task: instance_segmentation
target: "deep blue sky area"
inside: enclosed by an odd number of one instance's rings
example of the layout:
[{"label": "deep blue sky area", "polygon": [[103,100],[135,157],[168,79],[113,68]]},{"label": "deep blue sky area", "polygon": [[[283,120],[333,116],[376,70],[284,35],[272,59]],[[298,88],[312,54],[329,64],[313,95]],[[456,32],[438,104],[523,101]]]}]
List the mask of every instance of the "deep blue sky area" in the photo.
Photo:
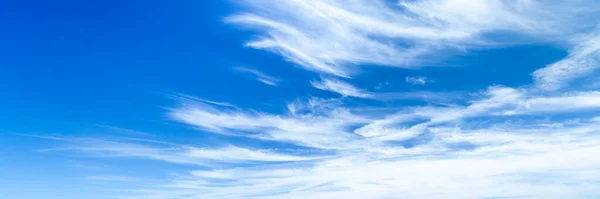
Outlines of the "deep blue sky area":
[{"label": "deep blue sky area", "polygon": [[[386,115],[373,112],[380,107],[385,114],[404,106],[430,105],[434,102],[410,98],[377,100],[367,97],[343,96],[314,85],[319,79],[336,78],[374,95],[401,96],[419,92],[440,93],[449,98],[448,103],[465,105],[479,99],[488,87],[500,85],[515,88],[528,88],[536,84],[531,75],[537,70],[567,57],[569,52],[564,41],[551,42],[541,39],[518,45],[508,44],[464,49],[447,48],[448,54],[430,64],[408,69],[403,66],[379,66],[358,61],[345,63],[356,69],[350,78],[341,78],[308,69],[284,54],[245,46],[246,41],[271,36],[266,29],[228,23],[224,18],[250,10],[238,1],[186,0],[175,1],[139,0],[120,1],[114,0],[5,0],[0,3],[0,198],[15,199],[38,198],[58,199],[83,198],[91,199],[118,198],[132,193],[123,190],[147,190],[148,186],[171,180],[185,171],[211,169],[213,165],[176,164],[139,155],[128,158],[105,158],[106,154],[91,155],[84,151],[73,151],[62,143],[65,138],[130,138],[159,141],[148,143],[172,149],[181,145],[198,147],[235,146],[273,150],[294,147],[305,149],[312,147],[292,142],[256,139],[252,137],[222,135],[215,131],[229,128],[245,133],[258,133],[282,127],[272,124],[247,127],[215,123],[216,127],[175,119],[168,116],[182,102],[175,96],[186,95],[216,102],[226,102],[236,106],[214,108],[224,115],[240,110],[246,111],[237,117],[252,115],[278,115],[268,119],[253,118],[267,123],[290,117],[286,104],[298,99],[337,99],[350,110],[360,110],[382,119]],[[435,140],[435,134],[428,131],[410,139],[390,142],[414,147]],[[276,87],[257,81],[254,69],[277,79]],[[456,148],[478,149],[478,145],[466,142],[444,144]],[[318,149],[313,153],[345,155],[336,149]],[[410,82],[408,77],[427,77],[422,85]],[[522,116],[521,120],[540,121],[548,117]],[[369,122],[361,121],[343,128],[354,129]],[[129,176],[125,178],[104,179],[97,176]],[[325,120],[332,115],[314,113]],[[504,38],[509,36],[499,33],[490,37]],[[236,162],[244,167],[257,163]],[[572,113],[567,117],[574,118],[582,115]],[[411,121],[419,123],[426,120],[419,118]],[[594,115],[588,109],[584,116]],[[400,124],[390,126],[400,129]],[[484,118],[481,123],[492,121]],[[465,123],[455,125],[473,126]],[[89,142],[84,139],[75,142]]]},{"label": "deep blue sky area", "polygon": [[[130,1],[54,2],[20,1],[2,8],[2,66],[2,90],[6,93],[3,105],[13,114],[3,114],[15,120],[39,118],[50,118],[69,121],[80,120],[89,121],[94,118],[126,125],[126,120],[132,122],[162,118],[145,113],[158,111],[160,107],[169,103],[162,94],[167,93],[184,93],[192,95],[209,96],[214,100],[225,100],[234,102],[264,86],[256,83],[240,84],[244,80],[232,74],[230,67],[241,65],[275,65],[283,63],[272,56],[254,58],[265,53],[244,48],[241,44],[248,37],[222,23],[222,18],[232,9],[225,2],[203,1],[183,1],[176,3],[160,1],[148,1],[140,2]],[[263,92],[245,103],[258,103],[274,97],[291,97],[282,92]],[[286,72],[273,66],[274,71]]]}]

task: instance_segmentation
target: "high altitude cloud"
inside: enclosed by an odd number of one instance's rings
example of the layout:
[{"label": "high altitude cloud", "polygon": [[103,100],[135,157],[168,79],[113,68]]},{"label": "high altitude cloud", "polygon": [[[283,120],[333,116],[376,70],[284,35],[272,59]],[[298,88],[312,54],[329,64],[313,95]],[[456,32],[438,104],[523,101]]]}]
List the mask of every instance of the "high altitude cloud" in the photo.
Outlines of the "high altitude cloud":
[{"label": "high altitude cloud", "polygon": [[[245,44],[249,47],[271,51],[294,63],[320,75],[321,79],[310,82],[313,87],[340,94],[341,98],[328,99],[300,96],[298,100],[281,104],[282,112],[245,109],[226,103],[183,97],[177,98],[182,104],[168,110],[168,118],[205,132],[268,143],[277,143],[277,149],[239,147],[234,145],[199,148],[190,146],[164,146],[154,143],[126,141],[104,141],[76,142],[65,149],[86,152],[98,156],[143,158],[179,164],[200,165],[166,181],[144,189],[137,190],[128,198],[208,198],[223,199],[246,198],[345,198],[352,199],[377,198],[596,198],[600,196],[600,132],[600,91],[575,89],[569,92],[560,92],[569,82],[590,73],[598,67],[599,42],[596,26],[599,22],[600,1],[585,0],[563,1],[511,0],[420,0],[395,2],[374,0],[292,0],[286,1],[250,0],[241,2],[244,11],[229,17],[225,21],[258,29],[259,36]],[[406,104],[387,104],[373,103],[373,99],[391,98],[386,94],[360,89],[344,80],[357,73],[357,66],[366,65],[418,68],[429,62],[440,61],[437,54],[454,50],[481,49],[520,44],[523,40],[559,44],[569,49],[568,57],[533,72],[534,84],[515,87],[489,85],[462,98],[457,102]],[[262,73],[249,69],[240,69],[264,80],[271,81]],[[424,84],[427,80],[416,77],[406,77],[408,83]],[[296,152],[301,149],[311,150],[309,154]],[[349,105],[351,100],[359,101],[358,105]]]},{"label": "high altitude cloud", "polygon": [[279,81],[281,81],[279,79],[265,74],[255,69],[248,68],[242,67],[236,67],[233,69],[239,72],[246,73],[253,75],[256,80],[265,84],[273,86],[277,86]]},{"label": "high altitude cloud", "polygon": [[178,145],[151,140],[136,139],[106,140],[94,138],[63,138],[65,142],[69,142],[67,146],[63,148],[51,149],[49,150],[69,150],[83,152],[106,157],[132,157],[156,160],[173,163],[198,165],[207,166],[213,166],[218,164],[231,163],[266,162],[290,162],[317,159],[322,157],[298,156],[287,154],[279,153],[264,149],[250,149],[233,146],[229,146],[205,148],[199,148],[191,146]]},{"label": "high altitude cloud", "polygon": [[[211,132],[229,135],[244,136],[252,138],[292,143],[297,145],[323,149],[331,149],[352,147],[353,142],[352,138],[357,136],[344,130],[354,125],[364,123],[369,120],[360,116],[355,115],[342,107],[323,107],[318,105],[310,108],[309,112],[304,113],[300,113],[297,104],[288,106],[294,108],[291,116],[287,117],[265,113],[257,113],[234,110],[226,110],[204,104],[189,104],[173,110],[170,114],[172,118],[204,129]],[[338,142],[341,144],[329,145],[333,142]]]},{"label": "high altitude cloud", "polygon": [[[133,198],[180,198],[190,194],[200,198],[323,198],[332,197],[355,198],[391,198],[399,195],[415,198],[443,197],[448,198],[520,197],[533,198],[583,198],[600,194],[595,179],[600,179],[600,161],[594,155],[600,153],[600,124],[595,116],[579,116],[577,121],[567,116],[575,110],[600,110],[600,96],[597,92],[565,94],[553,96],[537,96],[528,90],[496,86],[486,89],[480,99],[472,100],[468,105],[447,107],[434,106],[407,107],[402,111],[369,119],[355,114],[361,110],[350,110],[334,101],[316,99],[302,100],[289,103],[289,115],[274,115],[266,113],[253,113],[205,104],[188,104],[172,110],[173,119],[217,133],[237,132],[236,136],[287,143],[312,148],[317,152],[333,151],[335,155],[309,156],[284,150],[276,151],[230,147],[203,149],[191,147],[151,147],[138,145],[94,142],[70,149],[108,156],[145,158],[175,163],[205,165],[215,169],[197,169],[175,179],[162,189],[140,190]],[[506,119],[517,120],[526,114],[539,120],[527,120],[520,123],[507,123]],[[550,120],[542,119],[549,114],[567,117]],[[253,166],[244,166],[237,164],[254,162]],[[263,164],[259,162],[274,162],[279,164]],[[430,186],[436,186],[436,192],[431,191]]]},{"label": "high altitude cloud", "polygon": [[563,87],[565,83],[578,77],[583,76],[592,72],[600,66],[600,30],[593,31],[594,32],[579,36],[572,41],[575,45],[570,51],[568,57],[534,72],[535,79],[541,88],[548,90],[554,90]]},{"label": "high altitude cloud", "polygon": [[326,78],[321,81],[312,81],[311,84],[316,88],[341,94],[343,96],[347,96],[363,98],[368,98],[373,96],[369,93],[363,90],[359,89],[348,83],[339,80]]},{"label": "high altitude cloud", "polygon": [[226,21],[262,29],[264,34],[258,39],[250,41],[246,45],[254,48],[265,49],[278,53],[289,60],[310,70],[344,77],[348,77],[356,64],[368,64],[412,68],[431,61],[440,50],[467,49],[471,47],[493,47],[505,43],[499,38],[488,36],[489,32],[502,31],[554,40],[570,40],[572,35],[595,26],[597,22],[590,20],[579,20],[598,17],[598,10],[593,8],[600,5],[597,1],[554,1],[550,3],[542,1],[522,0],[499,0],[481,1],[459,0],[429,0],[389,2],[380,0],[326,1],[303,1],[299,0],[279,1],[252,0],[241,3],[247,8],[247,12],[229,17]]}]

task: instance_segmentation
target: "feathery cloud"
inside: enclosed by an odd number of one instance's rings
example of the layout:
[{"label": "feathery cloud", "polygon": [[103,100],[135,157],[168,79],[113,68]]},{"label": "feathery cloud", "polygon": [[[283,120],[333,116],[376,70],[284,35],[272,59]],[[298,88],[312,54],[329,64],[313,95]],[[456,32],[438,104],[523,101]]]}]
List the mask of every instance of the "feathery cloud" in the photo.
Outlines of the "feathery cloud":
[{"label": "feathery cloud", "polygon": [[[167,189],[140,191],[141,197],[176,198],[191,194],[203,198],[319,198],[332,197],[355,198],[387,198],[401,196],[417,198],[441,197],[450,198],[525,197],[531,198],[544,197],[555,198],[592,196],[600,194],[594,187],[599,184],[592,180],[600,178],[600,161],[593,156],[600,152],[600,124],[593,117],[586,121],[572,122],[565,120],[552,121],[554,125],[523,124],[515,125],[506,123],[501,120],[490,125],[465,125],[469,118],[518,117],[514,114],[561,113],[576,111],[575,107],[598,107],[582,98],[598,97],[596,93],[582,93],[554,96],[535,96],[527,90],[495,86],[484,91],[482,99],[474,100],[467,106],[441,107],[430,106],[414,107],[378,120],[369,120],[355,130],[351,128],[325,128],[321,126],[357,126],[356,122],[342,119],[320,123],[312,118],[340,108],[341,104],[326,100],[310,99],[289,104],[291,116],[272,116],[265,114],[255,116],[223,112],[219,114],[235,117],[250,117],[254,124],[241,125],[236,122],[211,124],[230,129],[246,129],[259,127],[268,127],[291,134],[300,133],[307,137],[333,130],[338,134],[355,132],[358,136],[350,136],[345,139],[328,139],[321,146],[334,151],[336,155],[308,162],[297,162],[305,160],[296,156],[265,154],[251,155],[245,150],[222,150],[200,153],[200,157],[221,160],[249,161],[253,160],[272,161],[293,161],[280,164],[259,164],[251,167],[235,165],[230,167],[205,170],[194,170],[169,183]],[[283,129],[297,121],[311,130],[299,132],[291,128]],[[285,120],[285,125],[279,126],[272,123],[275,118]],[[431,192],[430,188],[433,181],[438,192]],[[566,105],[547,108],[549,103]],[[189,122],[193,125],[209,125],[199,122]],[[319,120],[333,119],[331,114]],[[351,147],[331,147],[336,146],[348,146],[347,143],[353,143]],[[175,109],[174,112],[184,111],[189,109]],[[501,114],[507,112],[515,112],[511,115]],[[527,189],[515,189],[515,187],[527,187]],[[310,124],[299,122],[309,120]],[[547,183],[538,183],[541,179]],[[475,186],[479,191],[472,191]],[[306,145],[312,147],[320,145]]]},{"label": "feathery cloud", "polygon": [[255,79],[256,80],[265,84],[272,86],[278,86],[278,82],[280,82],[280,79],[265,74],[255,69],[246,68],[242,67],[235,67],[234,70],[239,72],[246,73],[253,75]]},{"label": "feathery cloud", "polygon": [[311,84],[316,88],[327,91],[338,93],[345,97],[348,96],[353,97],[364,98],[368,98],[373,97],[373,95],[361,89],[359,89],[348,83],[338,80],[329,78],[325,78],[320,81],[311,81]]},{"label": "feathery cloud", "polygon": [[300,114],[295,107],[289,116],[282,116],[265,113],[249,112],[236,110],[222,109],[204,104],[194,103],[196,104],[186,104],[171,111],[170,117],[174,119],[203,129],[207,131],[228,135],[242,136],[265,140],[271,140],[296,144],[302,146],[324,149],[341,148],[350,147],[352,144],[351,139],[354,135],[343,130],[351,126],[369,121],[352,113],[347,109],[340,107],[327,108],[313,112]]},{"label": "feathery cloud", "polygon": [[[279,149],[256,149],[227,146],[199,148],[190,146],[131,139],[112,141],[88,138],[57,140],[70,143],[67,148],[57,149],[82,152],[105,158],[140,158],[179,164],[204,166],[176,176],[173,180],[148,185],[148,189],[137,190],[130,198],[179,198],[192,195],[203,198],[323,198],[332,197],[355,198],[388,198],[400,195],[413,198],[445,197],[450,198],[518,197],[581,198],[598,195],[596,179],[600,179],[600,161],[594,155],[600,153],[600,124],[596,115],[578,115],[580,120],[571,121],[569,117],[552,119],[550,126],[543,121],[530,120],[522,124],[505,122],[526,115],[543,119],[549,113],[566,116],[575,111],[600,109],[598,92],[584,92],[540,96],[532,90],[493,86],[483,91],[466,105],[440,106],[408,106],[395,113],[366,116],[350,110],[342,100],[311,98],[289,102],[287,115],[242,110],[228,106],[218,106],[219,102],[210,103],[182,101],[183,105],[170,110],[170,116],[174,119],[210,132],[292,144],[323,152],[328,151],[328,156]],[[433,182],[437,188],[435,193],[429,189]],[[487,120],[484,124],[476,121],[483,118]]]},{"label": "feathery cloud", "polygon": [[160,141],[154,142],[151,140],[135,140],[130,139],[114,140],[109,140],[94,138],[68,138],[64,141],[68,143],[64,148],[47,149],[43,151],[52,151],[61,150],[83,152],[95,155],[101,157],[124,157],[149,159],[180,164],[187,164],[209,166],[219,164],[251,163],[268,162],[288,162],[312,160],[325,157],[311,156],[297,156],[289,154],[283,154],[268,150],[256,150],[232,146],[201,148],[183,145],[175,145],[165,146]]},{"label": "feathery cloud", "polygon": [[[546,2],[531,0],[419,0],[394,3],[382,0],[294,0],[284,1],[250,0],[241,2],[246,12],[228,17],[225,21],[258,29],[259,36],[245,44],[249,47],[271,51],[304,68],[322,75],[321,80],[309,82],[315,88],[340,94],[343,98],[325,99],[314,97],[296,100],[285,105],[283,113],[242,109],[232,104],[179,96],[180,105],[167,110],[169,118],[204,132],[269,142],[316,151],[309,154],[293,152],[284,147],[273,149],[239,147],[234,145],[199,147],[135,139],[107,140],[86,138],[77,140],[61,150],[77,151],[108,158],[140,158],[199,167],[179,174],[172,179],[135,192],[130,198],[216,198],[223,199],[246,198],[396,198],[400,196],[406,198],[587,198],[600,196],[600,159],[596,157],[600,152],[600,91],[546,92],[560,89],[572,81],[597,69],[600,45],[597,30],[582,35],[577,34],[595,28],[597,21],[583,19],[598,18],[600,2],[588,0]],[[473,95],[467,95],[458,102],[382,105],[378,103],[348,104],[350,97],[369,99],[413,98],[445,98],[429,91],[397,94],[368,92],[338,78],[352,77],[359,65],[371,65],[412,68],[439,61],[441,52],[517,44],[525,41],[504,41],[493,33],[509,33],[555,43],[568,41],[569,56],[532,73],[536,85],[541,91],[525,85],[521,87],[490,86]],[[254,69],[234,68],[239,72],[251,74],[257,80],[269,85],[276,85],[280,80]],[[407,84],[424,85],[428,80],[424,77],[405,77]],[[56,139],[57,143],[70,140]]]},{"label": "feathery cloud", "polygon": [[549,90],[555,90],[561,88],[570,81],[578,77],[586,75],[600,67],[600,29],[593,32],[578,37],[571,42],[575,45],[570,51],[567,57],[559,61],[537,70],[533,74],[535,81],[542,89]]},{"label": "feathery cloud", "polygon": [[395,5],[382,0],[370,1],[365,0],[343,1],[338,0],[328,1],[277,1],[252,0],[240,3],[246,8],[246,12],[228,17],[226,21],[259,29],[262,33],[258,39],[250,41],[245,45],[253,48],[269,50],[281,55],[290,61],[313,71],[345,77],[349,77],[356,66],[362,64],[367,64],[410,68],[419,67],[437,57],[436,53],[443,50],[466,49],[473,47],[491,47],[504,44],[501,40],[485,35],[492,32],[510,32],[553,40],[562,40],[596,25],[595,21],[579,19],[598,17],[600,12],[591,8],[600,4],[594,1],[560,1],[550,4],[542,2],[526,0],[500,1],[433,0],[403,1]]}]

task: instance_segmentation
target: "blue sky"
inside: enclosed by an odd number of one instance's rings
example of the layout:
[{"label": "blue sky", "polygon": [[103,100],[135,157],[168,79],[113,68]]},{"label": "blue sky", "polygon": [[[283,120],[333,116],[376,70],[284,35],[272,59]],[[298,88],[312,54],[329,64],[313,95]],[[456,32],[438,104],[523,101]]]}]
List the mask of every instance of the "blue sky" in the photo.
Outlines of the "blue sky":
[{"label": "blue sky", "polygon": [[267,1],[263,0],[233,1],[16,1],[8,0],[0,8],[0,198],[89,198],[158,199],[201,198],[518,198],[596,198],[600,197],[600,114],[600,2],[589,0],[566,1],[502,0],[479,1],[457,0],[368,1],[362,0]]}]

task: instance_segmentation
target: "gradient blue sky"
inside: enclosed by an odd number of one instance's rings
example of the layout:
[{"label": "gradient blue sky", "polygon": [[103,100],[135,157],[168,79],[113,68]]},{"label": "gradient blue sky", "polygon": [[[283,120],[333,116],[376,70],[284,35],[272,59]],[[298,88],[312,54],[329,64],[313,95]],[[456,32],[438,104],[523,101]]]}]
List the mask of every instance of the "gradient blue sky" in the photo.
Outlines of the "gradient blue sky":
[{"label": "gradient blue sky", "polygon": [[273,1],[261,0],[235,1],[78,1],[6,0],[0,5],[0,198],[22,199],[37,198],[59,199],[150,198],[164,199],[195,198],[574,198],[596,198],[600,195],[600,94],[600,2],[589,0],[564,1],[502,0],[479,1],[447,0],[384,1],[356,0]]}]

